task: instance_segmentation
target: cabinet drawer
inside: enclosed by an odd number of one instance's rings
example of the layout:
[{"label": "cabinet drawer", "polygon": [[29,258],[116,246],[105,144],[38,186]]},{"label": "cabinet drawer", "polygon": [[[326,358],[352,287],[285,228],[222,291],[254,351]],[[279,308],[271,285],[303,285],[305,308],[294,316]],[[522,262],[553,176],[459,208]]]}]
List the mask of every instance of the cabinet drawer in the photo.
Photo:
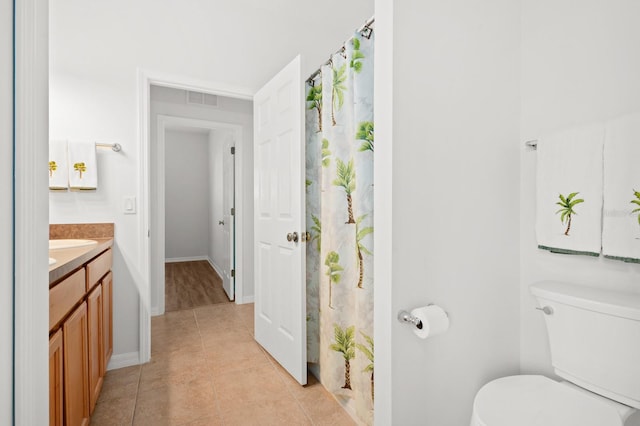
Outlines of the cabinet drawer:
[{"label": "cabinet drawer", "polygon": [[86,265],[87,275],[87,285],[86,289],[87,291],[95,285],[105,274],[111,270],[112,264],[112,251],[110,248]]},{"label": "cabinet drawer", "polygon": [[82,299],[86,292],[85,283],[85,269],[82,268],[50,289],[49,302],[49,324],[50,330],[65,317],[68,312]]}]

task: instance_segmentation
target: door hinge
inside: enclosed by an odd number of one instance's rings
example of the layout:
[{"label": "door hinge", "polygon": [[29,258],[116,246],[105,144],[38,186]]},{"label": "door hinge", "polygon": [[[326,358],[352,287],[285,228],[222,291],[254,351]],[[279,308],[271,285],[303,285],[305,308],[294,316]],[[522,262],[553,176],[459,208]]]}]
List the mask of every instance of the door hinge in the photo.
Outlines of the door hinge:
[{"label": "door hinge", "polygon": [[235,214],[235,208],[231,208],[231,211],[230,213],[233,217]]},{"label": "door hinge", "polygon": [[235,269],[232,269],[231,272],[231,277],[235,277]]},{"label": "door hinge", "polygon": [[232,155],[235,155],[235,147],[231,147],[230,150]]}]

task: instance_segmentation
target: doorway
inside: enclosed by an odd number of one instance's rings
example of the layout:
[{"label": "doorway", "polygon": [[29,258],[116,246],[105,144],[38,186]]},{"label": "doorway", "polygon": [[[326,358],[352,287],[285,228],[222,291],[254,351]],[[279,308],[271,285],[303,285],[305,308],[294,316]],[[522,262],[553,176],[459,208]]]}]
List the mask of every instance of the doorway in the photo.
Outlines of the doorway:
[{"label": "doorway", "polygon": [[[220,301],[221,291],[215,289],[216,276],[220,277],[224,293],[229,300],[236,300],[236,293],[242,294],[242,284],[235,272],[238,268],[236,250],[242,250],[242,243],[238,240],[236,207],[237,192],[242,189],[235,184],[236,162],[242,160],[240,150],[236,146],[236,141],[242,141],[242,127],[233,124],[158,114],[155,142],[151,147],[152,170],[152,225],[151,266],[152,314],[161,315],[167,310],[166,296],[177,287],[167,287],[167,277],[175,283],[176,275],[192,278],[179,290],[190,294],[174,294],[175,299],[168,310],[175,310]],[[203,275],[194,279],[193,274],[200,270]],[[215,288],[207,287],[207,282]]]},{"label": "doorway", "polygon": [[[235,103],[249,102],[251,113],[248,118],[228,113],[224,115],[227,123],[217,122],[220,126],[237,130],[238,140],[235,151],[236,166],[234,171],[235,187],[235,236],[236,246],[235,271],[235,304],[253,303],[253,270],[244,266],[253,264],[253,247],[245,241],[250,240],[253,230],[252,224],[253,196],[252,191],[243,190],[244,182],[248,182],[247,188],[252,188],[253,175],[251,166],[253,159],[251,148],[253,128],[252,102],[253,96],[251,91],[230,85],[205,82],[184,77],[169,76],[165,74],[138,70],[138,81],[139,130],[140,134],[139,156],[141,161],[140,167],[141,221],[140,244],[142,269],[140,278],[139,333],[139,363],[149,362],[151,355],[151,316],[163,314],[165,307],[160,305],[164,298],[159,296],[163,281],[158,279],[158,274],[164,273],[158,267],[165,262],[159,254],[165,247],[157,247],[164,244],[163,226],[159,226],[160,213],[164,214],[163,209],[158,208],[157,172],[159,159],[151,151],[151,138],[161,124],[152,110],[151,93],[152,86],[197,92],[224,97]],[[198,127],[194,122],[203,121],[193,118],[184,118],[185,114],[174,111],[173,118],[182,117],[183,125]],[[239,124],[227,124],[232,122]]]},{"label": "doorway", "polygon": [[159,128],[157,140],[164,140],[164,156],[164,199],[165,225],[165,292],[165,311],[173,311],[220,303],[227,303],[234,300],[235,285],[233,276],[235,247],[234,235],[235,217],[232,213],[234,208],[234,169],[235,131],[218,128],[214,122],[202,123],[208,127],[189,127],[176,124],[175,118],[163,118],[164,132]]}]

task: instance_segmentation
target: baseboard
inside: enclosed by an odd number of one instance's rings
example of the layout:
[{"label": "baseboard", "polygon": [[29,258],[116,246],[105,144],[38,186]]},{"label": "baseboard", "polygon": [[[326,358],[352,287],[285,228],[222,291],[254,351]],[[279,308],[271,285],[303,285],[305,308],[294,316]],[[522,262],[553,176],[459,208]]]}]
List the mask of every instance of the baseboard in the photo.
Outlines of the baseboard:
[{"label": "baseboard", "polygon": [[151,307],[151,308],[150,312],[151,316],[157,316],[165,314],[159,311],[161,310],[156,306],[157,307]]},{"label": "baseboard", "polygon": [[187,262],[192,261],[196,261],[209,260],[207,256],[194,256],[190,257],[185,257],[169,258],[165,258],[165,263]]},{"label": "baseboard", "polygon": [[238,300],[237,304],[245,304],[254,303],[255,296],[246,296],[241,298],[240,297],[236,297],[236,300]]},{"label": "baseboard", "polygon": [[211,258],[207,258],[206,261],[207,259],[209,263],[216,272],[218,275],[218,276],[222,278],[222,273],[220,268],[213,262]]},{"label": "baseboard", "polygon": [[132,352],[112,355],[112,356],[108,365],[107,370],[113,370],[140,364],[140,355],[138,351]]}]

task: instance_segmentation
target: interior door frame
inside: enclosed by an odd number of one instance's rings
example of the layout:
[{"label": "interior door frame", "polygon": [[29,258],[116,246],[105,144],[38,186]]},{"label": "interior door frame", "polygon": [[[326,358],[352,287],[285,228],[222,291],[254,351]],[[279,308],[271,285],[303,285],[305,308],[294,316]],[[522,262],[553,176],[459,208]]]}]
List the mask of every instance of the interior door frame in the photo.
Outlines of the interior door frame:
[{"label": "interior door frame", "polygon": [[[235,187],[236,231],[235,251],[242,253],[243,247],[243,231],[244,209],[242,203],[242,166],[243,152],[242,145],[243,137],[242,126],[234,124],[159,114],[157,118],[157,136],[156,140],[158,155],[152,165],[157,170],[156,181],[157,194],[151,194],[151,197],[157,197],[157,206],[164,206],[165,200],[165,132],[173,126],[188,127],[212,130],[230,130],[234,133],[235,145],[235,157],[239,164],[235,167],[234,179],[236,183]],[[162,315],[165,311],[165,275],[164,271],[165,257],[160,255],[165,253],[165,208],[160,208],[155,213],[156,225],[151,224],[151,235],[157,235],[158,256],[151,258],[151,268],[156,268],[157,286],[152,286],[151,291],[155,289],[158,302],[158,306],[151,306],[151,316]],[[243,267],[242,256],[237,256],[236,260],[235,291],[235,303],[240,304],[244,302],[238,294],[243,295]]]},{"label": "interior door frame", "polygon": [[[12,252],[13,298],[13,375],[12,379],[13,395],[12,424],[48,424],[49,410],[48,320],[49,302],[48,286],[42,284],[48,282],[48,188],[46,171],[34,165],[45,164],[48,160],[49,120],[49,24],[48,0],[23,0],[13,2],[14,44],[13,131],[12,162],[13,182],[9,181],[13,198],[12,222],[13,226]],[[2,394],[0,406],[7,407]],[[0,419],[6,415],[0,412]]]},{"label": "interior door frame", "polygon": [[150,276],[151,266],[150,243],[151,222],[150,201],[150,91],[151,85],[187,90],[253,101],[253,91],[243,87],[223,83],[203,81],[191,78],[138,68],[137,73],[138,82],[136,91],[138,106],[139,162],[139,191],[141,202],[139,221],[140,262],[142,266],[139,287],[139,363],[147,363],[151,357],[151,295]]},{"label": "interior door frame", "polygon": [[0,424],[13,424],[13,334],[14,330],[13,325],[14,314],[13,309],[13,300],[14,278],[13,270],[14,260],[14,222],[13,218],[14,210],[14,185],[12,181],[14,162],[13,157],[15,142],[13,127],[14,119],[14,101],[12,93],[14,89],[14,78],[13,74],[14,64],[13,51],[14,47],[13,2],[3,0],[0,4],[0,55],[3,60],[0,64],[0,92],[9,94],[0,98],[0,140],[9,142],[0,144],[0,173],[2,185],[0,189],[0,220],[0,234],[7,237],[0,239],[0,282],[4,284],[0,286]]},{"label": "interior door frame", "polygon": [[[377,248],[374,269],[376,288],[374,299],[375,340],[379,342],[391,342],[393,321],[392,290],[392,205],[392,201],[393,101],[393,0],[375,0],[376,23],[375,88],[375,110],[377,149],[374,172],[375,188],[374,244]],[[139,154],[138,189],[141,202],[139,220],[140,264],[144,266],[138,280],[140,300],[139,362],[144,363],[150,360],[149,261],[149,109],[149,92],[151,84],[199,91],[252,101],[254,92],[246,88],[222,83],[203,82],[189,78],[139,69],[137,75],[138,82],[136,90],[138,108],[137,113]],[[36,345],[15,345],[15,357],[25,360],[24,364],[16,366],[15,378],[29,378],[23,385],[28,399],[14,404],[15,418],[24,419],[27,424],[46,424],[48,398],[43,396],[48,388],[46,353],[39,341],[48,323],[47,309],[39,310],[40,304],[48,302],[48,291],[36,282],[29,283],[25,278],[29,276],[28,270],[15,285],[37,286],[32,295],[35,299],[20,298],[16,302],[14,314],[29,322],[31,330],[18,338],[30,340]],[[43,117],[38,106],[48,105],[48,84],[42,84],[40,77],[49,75],[48,62],[41,59],[48,58],[49,41],[48,22],[48,0],[24,0],[14,4],[25,12],[16,22],[15,33],[28,40],[16,50],[16,59],[24,63],[39,84],[32,86],[33,99],[21,107],[26,123],[44,135],[48,134],[48,114]],[[375,387],[375,425],[391,424],[392,416],[392,356],[391,345],[377,345],[375,356],[377,369]],[[48,209],[23,211],[16,200],[16,217],[22,217],[28,225],[23,231],[32,236],[38,235],[41,226],[48,223]],[[15,255],[27,259],[35,251],[45,256],[47,244],[43,235],[42,239],[17,248]],[[16,197],[48,198],[39,181],[25,185]],[[28,144],[45,153],[47,137],[16,140],[21,145]],[[17,169],[39,173],[36,169],[30,167],[34,158],[17,158],[14,165]],[[44,273],[48,269],[32,258],[31,273]],[[17,100],[24,101],[24,94],[16,93]],[[19,269],[25,265],[17,265],[14,258],[14,268]]]}]

